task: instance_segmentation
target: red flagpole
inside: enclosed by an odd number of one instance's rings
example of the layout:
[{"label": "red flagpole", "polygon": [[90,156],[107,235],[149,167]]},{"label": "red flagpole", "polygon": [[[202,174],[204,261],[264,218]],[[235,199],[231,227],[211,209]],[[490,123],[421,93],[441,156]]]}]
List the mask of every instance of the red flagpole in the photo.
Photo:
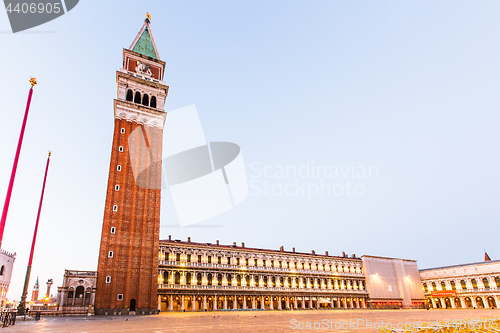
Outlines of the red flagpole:
[{"label": "red flagpole", "polygon": [[22,126],[16,153],[14,162],[9,183],[6,197],[0,222],[0,249],[2,243],[5,225],[11,197],[14,182],[20,153],[26,125],[32,96],[33,92],[33,86],[37,83],[35,77],[30,79],[31,86],[28,97],[28,99]]},{"label": "red flagpole", "polygon": [[29,260],[26,274],[24,287],[22,297],[21,295],[21,300],[18,307],[18,314],[23,315],[25,311],[25,303],[28,291],[28,288],[31,270],[34,251],[37,234],[38,227],[42,206],[45,188],[48,171],[50,160],[51,152],[49,151],[47,160],[45,173],[38,211],[34,232],[32,243]]}]

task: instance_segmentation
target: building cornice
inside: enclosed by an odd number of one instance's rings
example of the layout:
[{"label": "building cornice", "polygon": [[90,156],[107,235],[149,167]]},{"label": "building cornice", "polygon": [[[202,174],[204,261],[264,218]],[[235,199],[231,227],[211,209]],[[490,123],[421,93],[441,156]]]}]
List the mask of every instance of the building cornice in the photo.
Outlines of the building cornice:
[{"label": "building cornice", "polygon": [[166,117],[166,112],[158,111],[153,108],[148,107],[141,105],[116,99],[114,100],[115,110],[115,118],[137,123],[158,128],[163,129],[164,124]]}]

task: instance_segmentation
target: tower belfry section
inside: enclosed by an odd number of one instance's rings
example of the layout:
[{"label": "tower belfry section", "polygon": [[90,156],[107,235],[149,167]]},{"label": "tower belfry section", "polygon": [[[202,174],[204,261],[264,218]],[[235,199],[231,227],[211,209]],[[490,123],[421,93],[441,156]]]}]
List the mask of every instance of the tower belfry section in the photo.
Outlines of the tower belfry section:
[{"label": "tower belfry section", "polygon": [[166,116],[164,107],[169,88],[164,81],[165,62],[161,60],[152,32],[148,16],[138,34],[128,49],[123,49],[123,67],[116,72],[117,90],[117,97],[114,101],[114,132],[98,265],[95,313],[99,315],[132,314],[150,314],[158,312],[158,263],[160,211],[161,172],[163,127]]}]

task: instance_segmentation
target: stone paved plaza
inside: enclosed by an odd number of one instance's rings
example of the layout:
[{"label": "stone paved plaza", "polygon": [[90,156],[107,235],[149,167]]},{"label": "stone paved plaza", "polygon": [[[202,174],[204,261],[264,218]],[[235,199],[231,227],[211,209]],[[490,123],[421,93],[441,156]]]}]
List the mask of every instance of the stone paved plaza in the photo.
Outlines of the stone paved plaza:
[{"label": "stone paved plaza", "polygon": [[[159,315],[143,316],[103,316],[81,317],[46,317],[37,322],[19,320],[16,325],[1,329],[1,333],[14,332],[73,332],[78,333],[89,332],[121,332],[125,333],[140,332],[168,333],[173,332],[194,332],[198,333],[213,332],[222,332],[226,333],[239,332],[328,332],[379,332],[379,329],[366,329],[366,323],[391,322],[394,326],[399,322],[438,321],[465,319],[476,319],[488,317],[500,317],[500,310],[347,310],[343,311],[331,310],[301,311],[257,311],[225,312],[163,313]],[[299,322],[306,327],[307,323],[322,322],[329,322],[331,326],[337,324],[338,329],[317,329],[299,329]],[[360,327],[348,327],[350,321],[353,323],[360,322]],[[296,329],[292,329],[291,320],[296,320]],[[344,323],[344,328],[339,328]]]}]

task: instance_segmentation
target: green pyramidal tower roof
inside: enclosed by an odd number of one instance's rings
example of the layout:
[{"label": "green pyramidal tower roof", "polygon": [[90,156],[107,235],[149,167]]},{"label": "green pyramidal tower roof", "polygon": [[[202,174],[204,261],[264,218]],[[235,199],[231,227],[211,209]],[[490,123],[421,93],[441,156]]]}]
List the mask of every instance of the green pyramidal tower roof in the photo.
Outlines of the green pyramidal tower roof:
[{"label": "green pyramidal tower roof", "polygon": [[155,59],[160,60],[160,56],[153,35],[150,25],[150,15],[145,19],[144,24],[134,40],[128,50],[130,50]]},{"label": "green pyramidal tower roof", "polygon": [[138,53],[158,59],[157,54],[156,54],[151,35],[147,26],[143,31],[132,50]]}]

